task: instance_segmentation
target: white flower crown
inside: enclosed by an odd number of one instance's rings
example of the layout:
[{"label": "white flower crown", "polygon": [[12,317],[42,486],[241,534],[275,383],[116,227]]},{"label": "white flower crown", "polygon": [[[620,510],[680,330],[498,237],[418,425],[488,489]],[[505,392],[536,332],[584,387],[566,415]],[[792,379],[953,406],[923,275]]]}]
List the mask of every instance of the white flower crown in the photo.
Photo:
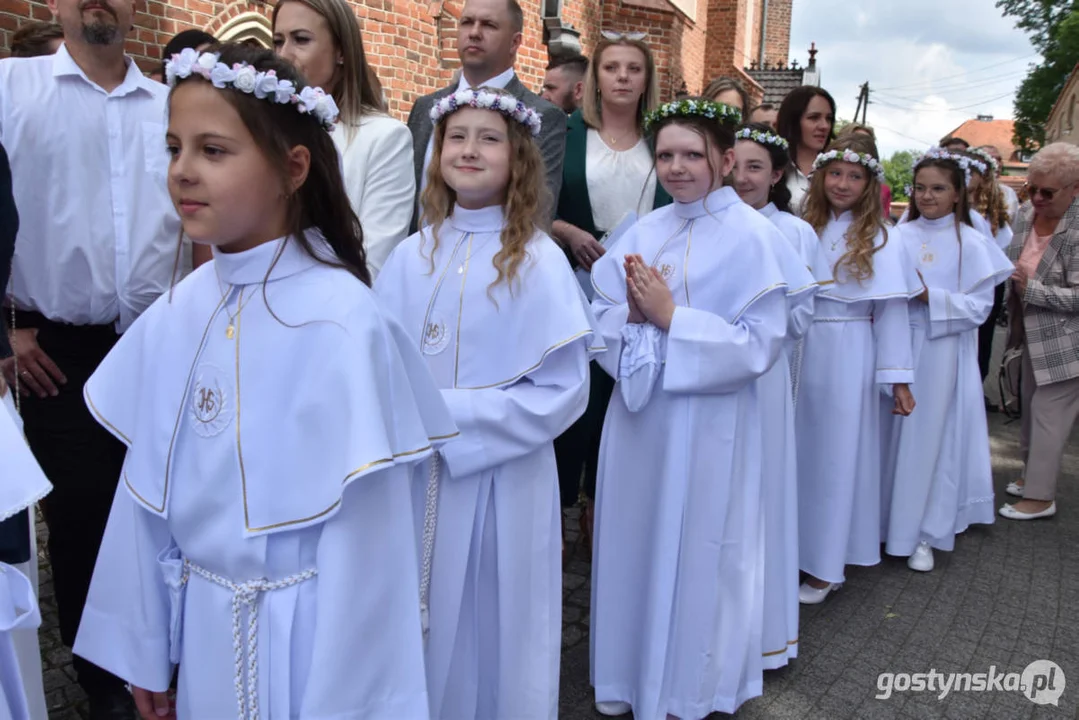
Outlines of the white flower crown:
[{"label": "white flower crown", "polygon": [[430,118],[435,125],[447,116],[464,107],[469,107],[496,111],[528,128],[532,136],[538,136],[542,126],[540,115],[515,97],[506,92],[485,87],[476,89],[470,88],[459,90],[439,100],[430,111]]},{"label": "white flower crown", "polygon": [[880,162],[870,154],[857,152],[849,149],[841,150],[834,149],[818,155],[813,165],[814,172],[834,161],[841,161],[856,164],[861,164],[874,173],[879,182],[885,183],[885,172]]},{"label": "white flower crown", "polygon": [[779,135],[768,132],[763,132],[749,127],[745,127],[736,132],[735,139],[746,139],[751,140],[760,144],[772,144],[785,150],[789,150],[789,144],[787,140]]},{"label": "white flower crown", "polygon": [[295,83],[289,80],[279,79],[274,70],[260,71],[246,63],[237,63],[229,66],[219,61],[220,54],[210,52],[198,53],[196,49],[186,48],[166,62],[166,83],[173,88],[178,80],[197,75],[211,82],[216,88],[223,89],[228,87],[277,104],[294,105],[299,113],[313,115],[328,132],[333,131],[339,112],[333,98],[318,87],[306,86],[297,93]]},{"label": "white flower crown", "polygon": [[994,173],[997,171],[997,164],[994,158],[981,148],[969,148],[964,152],[976,156],[974,162],[976,165],[980,162],[984,167],[979,170],[983,177],[988,169],[992,169]]},{"label": "white flower crown", "polygon": [[915,171],[924,160],[941,160],[955,163],[964,173],[965,177],[965,182],[969,185],[971,178],[971,168],[982,164],[982,171],[984,175],[984,164],[965,155],[953,152],[940,147],[933,147],[921,155],[915,158],[914,167]]}]

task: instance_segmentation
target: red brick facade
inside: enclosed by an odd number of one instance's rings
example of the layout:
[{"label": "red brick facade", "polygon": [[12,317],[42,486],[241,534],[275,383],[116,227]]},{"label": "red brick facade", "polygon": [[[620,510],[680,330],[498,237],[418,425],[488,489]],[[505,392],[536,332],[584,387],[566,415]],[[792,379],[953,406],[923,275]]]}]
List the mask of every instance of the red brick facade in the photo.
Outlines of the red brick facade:
[{"label": "red brick facade", "polygon": [[[759,56],[759,32],[764,0],[563,0],[562,19],[579,32],[583,51],[587,54],[605,29],[625,32],[646,30],[659,67],[661,96],[668,99],[684,85],[690,93],[698,92],[716,75],[740,76],[755,96],[760,90],[742,70]],[[448,84],[457,64],[454,26],[463,0],[355,0],[351,3],[362,23],[365,48],[382,81],[393,113],[404,118],[416,97]],[[135,27],[128,40],[128,50],[147,71],[159,61],[161,48],[178,31],[196,26],[220,37],[268,37],[268,20],[274,0],[235,0],[229,3],[206,0],[137,0]],[[549,58],[543,42],[542,0],[522,0],[526,18],[525,38],[515,67],[523,82],[537,89]],[[28,18],[46,20],[51,17],[45,4],[36,0],[0,0],[0,54],[6,54],[13,31]],[[787,58],[792,0],[769,0],[766,51],[768,61]]]}]

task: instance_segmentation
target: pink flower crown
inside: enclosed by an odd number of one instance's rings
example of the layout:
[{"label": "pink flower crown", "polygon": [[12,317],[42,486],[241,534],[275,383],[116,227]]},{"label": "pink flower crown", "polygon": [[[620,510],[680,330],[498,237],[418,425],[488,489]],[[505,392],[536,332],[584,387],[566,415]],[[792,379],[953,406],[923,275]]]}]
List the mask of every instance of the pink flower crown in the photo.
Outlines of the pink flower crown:
[{"label": "pink flower crown", "polygon": [[195,49],[187,48],[166,62],[166,81],[169,87],[174,87],[178,80],[197,75],[209,81],[218,89],[231,88],[277,104],[295,105],[298,112],[314,116],[328,133],[333,131],[339,112],[333,98],[318,87],[308,85],[298,92],[293,81],[278,78],[274,70],[259,71],[247,63],[236,63],[230,67],[219,60],[220,54],[209,52],[199,53]]}]

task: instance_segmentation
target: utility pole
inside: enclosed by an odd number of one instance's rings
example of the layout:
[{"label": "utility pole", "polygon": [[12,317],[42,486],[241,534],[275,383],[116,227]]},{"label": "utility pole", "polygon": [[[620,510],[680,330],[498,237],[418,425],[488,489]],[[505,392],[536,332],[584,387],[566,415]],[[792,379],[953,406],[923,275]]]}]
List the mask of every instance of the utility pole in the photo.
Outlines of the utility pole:
[{"label": "utility pole", "polygon": [[[853,122],[866,125],[866,114],[869,102],[869,85],[868,81],[861,85],[858,98],[858,104],[854,115]],[[861,119],[859,119],[859,113],[861,113]]]}]

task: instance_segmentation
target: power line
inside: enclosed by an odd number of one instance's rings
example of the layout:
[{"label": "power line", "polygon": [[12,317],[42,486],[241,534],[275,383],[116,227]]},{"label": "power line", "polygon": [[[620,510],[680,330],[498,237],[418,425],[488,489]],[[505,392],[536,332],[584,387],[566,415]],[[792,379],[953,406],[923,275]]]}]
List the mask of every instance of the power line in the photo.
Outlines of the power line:
[{"label": "power line", "polygon": [[931,142],[910,136],[895,130],[878,124],[874,124],[875,129],[883,130],[916,142],[929,146],[934,146],[936,143]]},{"label": "power line", "polygon": [[1008,64],[1040,55],[1037,51],[1028,54],[1016,57],[977,69],[963,72],[953,75],[909,84],[886,87],[879,89],[884,91],[893,90],[904,90],[926,86],[931,86],[937,83],[947,80],[964,77]]},{"label": "power line", "polygon": [[[951,84],[922,91],[906,91],[909,92],[920,92],[924,95],[935,94],[964,92],[968,90],[985,87],[1026,75],[1027,71],[1023,70],[1017,72],[1001,75],[971,83],[961,83]],[[885,92],[875,91],[884,96],[896,100],[919,102],[917,98]]]},{"label": "power line", "polygon": [[921,108],[909,106],[904,106],[885,100],[877,100],[872,102],[889,107],[910,112],[950,112],[972,108],[1012,96],[1014,91],[1009,92],[995,97],[982,99],[970,104],[956,107],[938,108]]}]

